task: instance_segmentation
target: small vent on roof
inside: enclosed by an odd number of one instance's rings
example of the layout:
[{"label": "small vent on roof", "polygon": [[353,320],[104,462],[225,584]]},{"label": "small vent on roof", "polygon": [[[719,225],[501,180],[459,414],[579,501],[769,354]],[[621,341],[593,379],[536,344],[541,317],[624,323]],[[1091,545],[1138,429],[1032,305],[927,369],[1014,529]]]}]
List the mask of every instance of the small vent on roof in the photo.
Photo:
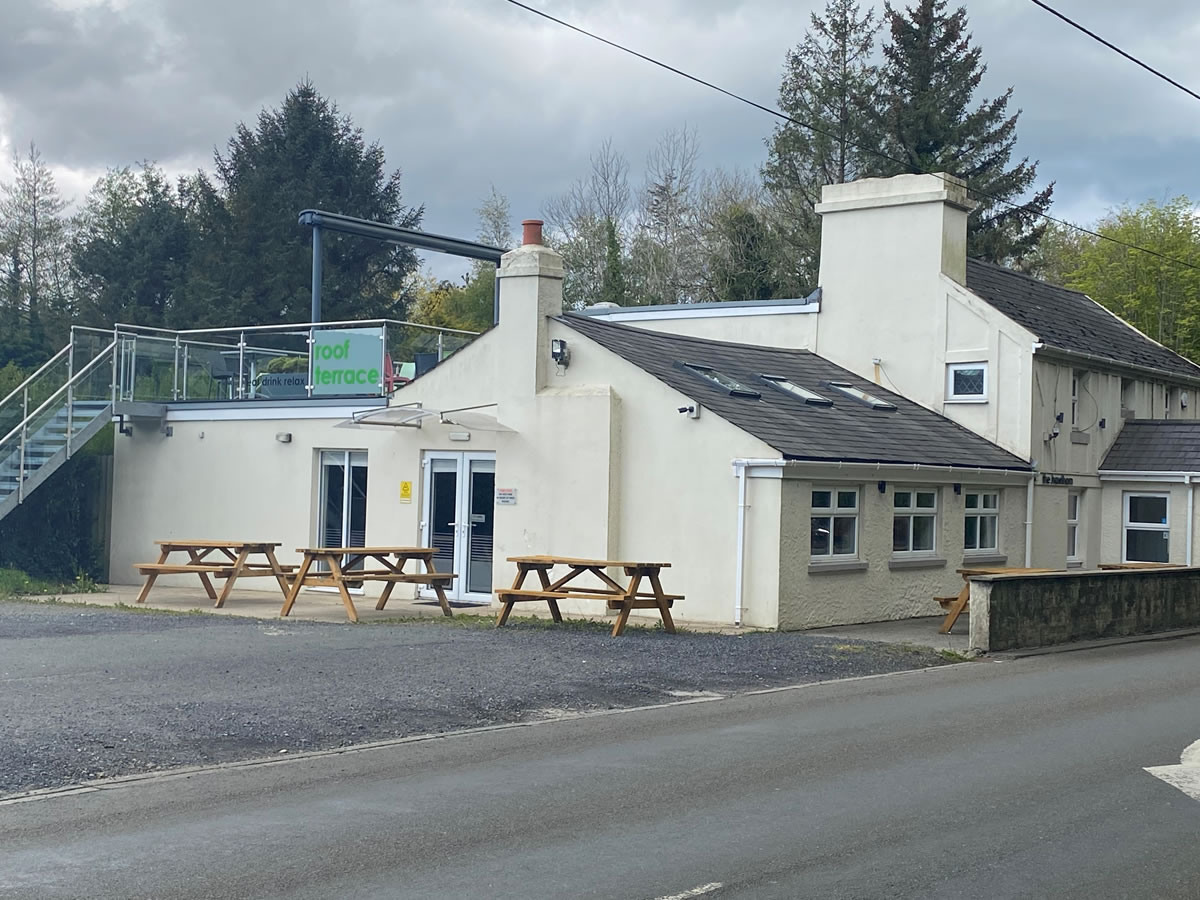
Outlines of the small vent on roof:
[{"label": "small vent on roof", "polygon": [[874,409],[883,410],[896,410],[896,406],[891,403],[859,389],[846,382],[828,381],[824,385],[846,396]]},{"label": "small vent on roof", "polygon": [[757,399],[761,398],[761,393],[753,388],[746,385],[734,378],[707,366],[685,363],[681,363],[682,368],[703,379],[711,385],[733,396]]},{"label": "small vent on roof", "polygon": [[821,406],[832,406],[833,402],[828,398],[795,384],[784,376],[761,374],[760,378],[779,390],[792,395],[801,399],[807,404]]}]

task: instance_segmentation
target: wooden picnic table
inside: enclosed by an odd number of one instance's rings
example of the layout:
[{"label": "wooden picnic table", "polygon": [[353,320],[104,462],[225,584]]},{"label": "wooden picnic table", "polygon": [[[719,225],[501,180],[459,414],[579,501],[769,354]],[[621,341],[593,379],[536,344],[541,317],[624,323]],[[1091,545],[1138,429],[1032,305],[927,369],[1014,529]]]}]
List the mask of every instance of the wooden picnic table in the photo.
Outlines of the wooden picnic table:
[{"label": "wooden picnic table", "polygon": [[957,597],[935,597],[934,599],[948,611],[939,630],[940,635],[950,633],[959,615],[968,608],[970,591],[970,580],[972,576],[1001,574],[1042,574],[1063,571],[1058,569],[1014,567],[966,567],[955,570],[963,577],[964,585]]},{"label": "wooden picnic table", "polygon": [[[358,615],[348,590],[348,582],[381,581],[387,584],[374,608],[383,610],[396,583],[426,584],[434,590],[444,616],[453,616],[444,590],[457,576],[451,573],[438,573],[434,567],[435,549],[422,547],[309,547],[296,549],[303,558],[287,592],[280,616],[289,614],[302,587],[329,586],[337,588],[350,620],[357,623]],[[411,559],[423,563],[424,572],[404,572],[405,567]],[[369,559],[380,567],[366,570],[353,568]],[[313,565],[319,562],[325,563],[329,571],[314,570]]]},{"label": "wooden picnic table", "polygon": [[[249,577],[274,577],[285,597],[289,589],[287,578],[294,567],[280,565],[275,555],[279,542],[218,541],[214,540],[161,540],[154,542],[160,547],[160,555],[156,563],[137,563],[134,567],[147,578],[135,602],[144,603],[158,577],[167,574],[196,574],[216,608],[222,607],[238,579]],[[226,579],[219,596],[209,577]],[[170,561],[169,556],[186,552],[188,561]],[[264,560],[251,560],[260,556]]]},{"label": "wooden picnic table", "polygon": [[[670,610],[674,601],[684,599],[683,595],[665,593],[660,582],[661,569],[670,567],[671,563],[591,559],[547,556],[508,556],[508,561],[517,564],[517,574],[511,588],[495,590],[497,598],[503,605],[496,622],[496,628],[506,624],[515,603],[526,601],[543,601],[547,603],[554,621],[563,622],[558,601],[564,599],[606,599],[608,609],[619,610],[612,632],[613,637],[622,634],[632,609],[658,609],[667,633],[676,633]],[[624,586],[607,574],[606,569],[621,569],[629,580]],[[558,566],[567,566],[570,572],[551,582],[549,571]],[[590,573],[601,583],[599,587],[577,583],[577,579]],[[525,580],[530,573],[536,573],[540,583],[539,588],[525,587]],[[650,590],[642,588],[643,579],[649,582]]]}]

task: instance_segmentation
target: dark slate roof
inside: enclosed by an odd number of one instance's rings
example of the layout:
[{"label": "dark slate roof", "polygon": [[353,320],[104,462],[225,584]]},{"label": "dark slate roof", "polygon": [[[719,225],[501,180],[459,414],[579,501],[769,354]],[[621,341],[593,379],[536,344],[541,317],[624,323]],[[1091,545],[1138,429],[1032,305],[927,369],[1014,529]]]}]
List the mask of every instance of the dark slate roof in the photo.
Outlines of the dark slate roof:
[{"label": "dark slate roof", "polygon": [[1200,473],[1200,420],[1135,420],[1126,422],[1100,467],[1101,471],[1131,471]]},{"label": "dark slate roof", "polygon": [[1200,379],[1200,367],[1156,342],[1082,293],[1055,286],[1000,266],[976,260],[967,260],[966,287],[1012,320],[1035,334],[1040,341],[1051,347],[1103,357],[1118,363],[1162,370],[1176,374]]},{"label": "dark slate roof", "polygon": [[[645,371],[722,418],[780,451],[786,459],[806,460],[941,465],[1025,470],[1029,464],[950,420],[863,379],[809,351],[758,347],[646,330],[569,313],[558,320]],[[733,395],[680,366],[684,363],[708,366],[759,391],[759,399]],[[833,400],[833,406],[813,406],[760,380],[759,374],[784,376],[797,385]],[[877,410],[822,385],[826,381],[843,381],[897,406],[895,410]]]}]

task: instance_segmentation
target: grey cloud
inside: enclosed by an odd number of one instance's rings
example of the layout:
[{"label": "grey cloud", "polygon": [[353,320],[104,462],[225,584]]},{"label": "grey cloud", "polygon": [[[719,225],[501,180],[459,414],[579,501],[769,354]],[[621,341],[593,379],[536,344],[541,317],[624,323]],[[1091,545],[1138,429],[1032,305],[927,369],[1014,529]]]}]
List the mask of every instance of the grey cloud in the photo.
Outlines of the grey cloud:
[{"label": "grey cloud", "polygon": [[[36,0],[0,3],[0,127],[14,143],[36,140],[50,160],[77,168],[100,168],[150,158],[174,168],[189,168],[227,140],[239,120],[248,122],[306,75],[386,149],[391,166],[403,168],[406,200],[427,205],[426,228],[461,235],[475,233],[475,208],[492,183],[509,196],[516,218],[538,214],[547,199],[586,171],[589,154],[608,136],[630,160],[636,181],[645,155],[662,131],[687,122],[697,129],[706,167],[757,169],[773,118],[496,0],[348,0],[335,4],[273,0],[131,0],[120,8],[95,0],[74,13]],[[1015,85],[1014,104],[1022,108],[1019,153],[1041,160],[1040,176],[1058,181],[1058,210],[1093,217],[1106,204],[1184,192],[1200,197],[1200,175],[1193,164],[1200,141],[1200,109],[1190,100],[1022,0],[976,0],[970,4],[971,27],[989,65],[986,94]],[[532,4],[766,103],[774,103],[785,52],[802,38],[810,11],[824,0],[783,4],[766,0],[533,0]],[[1189,0],[1159,0],[1134,8],[1116,0],[1060,0],[1061,7],[1188,83],[1200,86],[1200,59],[1192,50],[1200,33],[1200,11]]]}]

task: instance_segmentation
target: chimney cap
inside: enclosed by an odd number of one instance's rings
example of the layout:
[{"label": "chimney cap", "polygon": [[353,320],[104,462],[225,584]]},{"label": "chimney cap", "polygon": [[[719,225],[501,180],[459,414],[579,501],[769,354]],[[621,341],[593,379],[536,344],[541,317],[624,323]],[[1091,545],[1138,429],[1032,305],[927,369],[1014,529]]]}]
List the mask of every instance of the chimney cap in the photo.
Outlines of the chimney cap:
[{"label": "chimney cap", "polygon": [[543,245],[543,220],[535,219],[528,219],[522,221],[523,236],[522,241],[522,245]]}]

